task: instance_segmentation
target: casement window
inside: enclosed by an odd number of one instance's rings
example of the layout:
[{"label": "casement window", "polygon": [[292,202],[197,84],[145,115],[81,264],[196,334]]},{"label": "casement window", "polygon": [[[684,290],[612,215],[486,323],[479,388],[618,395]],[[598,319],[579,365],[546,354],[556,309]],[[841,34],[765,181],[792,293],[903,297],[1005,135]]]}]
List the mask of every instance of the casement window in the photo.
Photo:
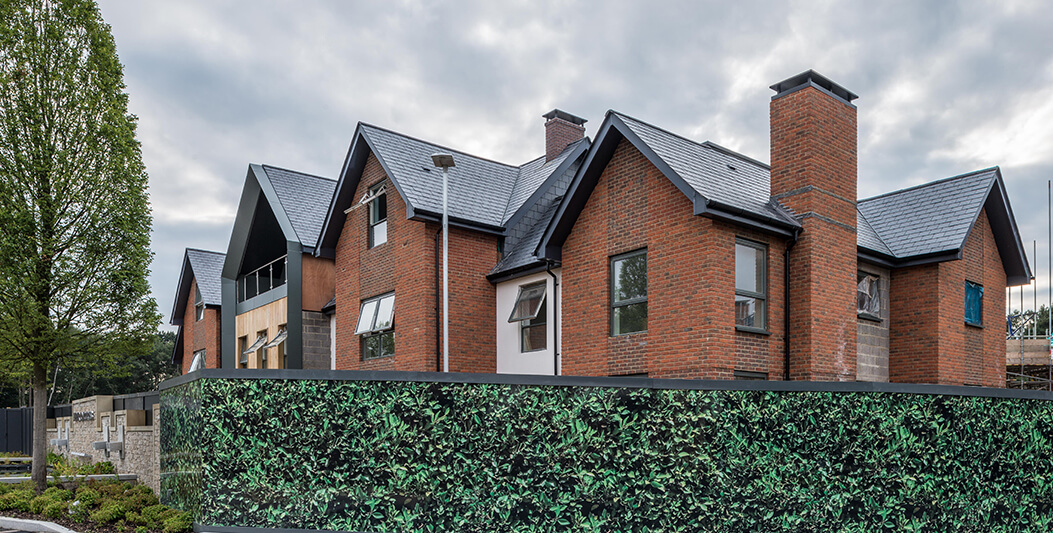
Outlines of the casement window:
[{"label": "casement window", "polygon": [[737,238],[735,248],[736,253],[735,272],[735,326],[741,328],[766,331],[767,325],[766,303],[767,295],[766,279],[767,275],[767,245]]},{"label": "casement window", "polygon": [[863,272],[857,273],[857,315],[867,318],[880,318],[881,304],[879,276]]},{"label": "casement window", "polygon": [[363,360],[394,355],[393,311],[395,295],[392,293],[362,301],[359,320],[354,334],[361,335]]},{"label": "casement window", "polygon": [[983,289],[982,285],[965,280],[965,309],[964,318],[966,323],[978,326],[982,325],[982,316],[983,304],[982,299],[983,293]]},{"label": "casement window", "polygon": [[193,358],[190,366],[188,372],[192,372],[200,369],[205,368],[205,360],[206,350],[198,350],[193,353]]},{"label": "casement window", "polygon": [[202,297],[199,289],[195,287],[195,321],[199,321],[203,320],[204,316],[204,306]]},{"label": "casement window", "polygon": [[248,337],[244,336],[239,339],[240,352],[239,361],[239,366],[242,368],[248,368],[250,355],[258,351],[266,342],[266,331],[262,331],[257,334],[255,341],[250,345],[248,345]]},{"label": "casement window", "polygon": [[369,248],[373,248],[387,242],[387,215],[386,186],[382,183],[370,189],[369,195],[372,199],[369,202]]},{"label": "casement window", "polygon": [[647,331],[647,262],[646,249],[612,257],[611,262],[611,335],[614,336]]},{"label": "casement window", "polygon": [[547,348],[547,302],[545,301],[547,282],[542,282],[520,287],[514,307],[509,318],[509,322],[520,322],[521,352],[529,352],[543,350]]},{"label": "casement window", "polygon": [[269,349],[274,349],[276,353],[276,359],[277,363],[276,368],[280,369],[285,368],[285,341],[287,337],[287,328],[285,324],[281,324],[278,333],[275,338],[263,346],[264,354],[264,360],[266,360],[266,354]]}]

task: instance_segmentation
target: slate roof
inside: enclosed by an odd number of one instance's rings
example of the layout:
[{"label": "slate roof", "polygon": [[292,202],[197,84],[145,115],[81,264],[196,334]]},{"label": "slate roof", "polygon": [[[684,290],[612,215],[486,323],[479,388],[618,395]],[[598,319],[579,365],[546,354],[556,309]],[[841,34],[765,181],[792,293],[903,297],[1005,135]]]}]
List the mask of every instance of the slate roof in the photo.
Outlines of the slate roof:
[{"label": "slate roof", "polygon": [[442,213],[442,171],[434,167],[431,155],[438,152],[454,153],[455,167],[449,169],[449,217],[496,227],[502,226],[505,220],[505,211],[520,174],[519,167],[493,161],[366,124],[361,124],[361,133],[367,140],[390,178],[394,180],[399,191],[415,211]]},{"label": "slate roof", "polygon": [[785,209],[771,200],[770,187],[770,170],[768,166],[709,142],[698,143],[615,111],[610,111],[616,116],[651,149],[696,192],[707,199],[733,208],[779,220],[794,226],[800,225]]},{"label": "slate roof", "polygon": [[[504,214],[504,222],[508,222],[511,217],[523,206],[534,192],[550,177],[552,172],[565,161],[579,144],[589,142],[584,138],[570,144],[556,157],[552,161],[546,162],[544,156],[527,163],[520,167],[519,176],[514,187]],[[562,191],[558,193],[562,195]]]},{"label": "slate roof", "polygon": [[262,165],[299,240],[302,245],[313,248],[318,240],[337,182],[330,179],[271,166]]},{"label": "slate roof", "polygon": [[875,242],[869,232],[859,231],[859,245],[899,259],[957,250],[962,247],[997,178],[997,169],[986,169],[858,201],[857,208],[861,218],[868,222],[879,242]]},{"label": "slate roof", "polygon": [[225,258],[225,254],[218,252],[187,248],[185,253],[170,321],[174,325],[182,325],[187,303],[189,299],[192,280],[196,280],[204,303],[208,306],[218,306],[222,305],[221,282],[221,273]]},{"label": "slate roof", "polygon": [[224,253],[188,248],[185,255],[189,261],[200,292],[205,305],[214,305],[218,306],[222,304],[221,275],[225,257]]}]

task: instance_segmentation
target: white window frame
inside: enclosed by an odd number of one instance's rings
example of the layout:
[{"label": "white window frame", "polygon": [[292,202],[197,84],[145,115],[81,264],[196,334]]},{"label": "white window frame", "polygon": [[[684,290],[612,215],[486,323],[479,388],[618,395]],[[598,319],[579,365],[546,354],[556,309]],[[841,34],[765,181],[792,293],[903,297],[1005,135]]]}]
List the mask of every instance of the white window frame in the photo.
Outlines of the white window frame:
[{"label": "white window frame", "polygon": [[[547,280],[520,286],[508,323],[519,322],[520,353],[526,353],[547,350],[547,313],[546,300],[548,284]],[[544,328],[544,342],[542,346],[532,348],[528,350],[526,346],[526,338],[528,331],[535,328]],[[540,294],[536,303],[524,312],[520,312],[521,304],[525,298],[532,298],[540,288]]]},{"label": "white window frame", "polygon": [[[386,183],[381,183],[371,188],[368,193],[370,197],[368,211],[368,247],[371,249],[386,243],[388,239],[387,236],[387,216]],[[379,210],[380,202],[384,202],[384,218],[379,218]],[[382,240],[377,239],[378,228],[382,228],[383,233]]]},{"label": "white window frame", "polygon": [[204,306],[203,299],[200,292],[199,287],[195,287],[195,321],[199,321],[203,320],[204,316]]},{"label": "white window frame", "polygon": [[[363,359],[372,359],[394,355],[393,346],[390,354],[383,352],[384,337],[391,336],[391,341],[393,345],[394,314],[395,294],[391,292],[362,301],[358,323],[354,334],[361,336],[362,355]],[[381,354],[367,358],[366,351],[367,344],[373,342],[381,342]]]}]

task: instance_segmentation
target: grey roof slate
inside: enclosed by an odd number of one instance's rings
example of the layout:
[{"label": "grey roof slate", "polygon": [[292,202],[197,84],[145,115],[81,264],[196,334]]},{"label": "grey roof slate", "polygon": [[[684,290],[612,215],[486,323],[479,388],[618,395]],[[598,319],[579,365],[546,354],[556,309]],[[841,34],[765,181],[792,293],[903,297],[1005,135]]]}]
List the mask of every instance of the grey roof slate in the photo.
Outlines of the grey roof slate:
[{"label": "grey roof slate", "polygon": [[770,186],[770,171],[768,166],[732,152],[710,142],[698,143],[628,116],[612,111],[619,118],[676,173],[697,193],[709,200],[749,212],[784,221],[794,225],[799,225],[779,204],[771,201]]},{"label": "grey roof slate", "polygon": [[223,253],[187,248],[185,253],[189,261],[200,292],[205,305],[221,305],[222,301],[221,286],[221,274],[225,257]]},{"label": "grey roof slate", "polygon": [[449,169],[449,209],[450,217],[500,228],[505,221],[505,213],[520,173],[519,167],[496,162],[366,124],[361,124],[361,131],[387,172],[413,209],[437,213],[442,213],[442,171],[434,167],[430,156],[437,152],[454,153],[455,166]]},{"label": "grey roof slate", "polygon": [[504,216],[504,223],[508,221],[523,205],[538,188],[543,185],[554,170],[559,167],[580,143],[587,142],[584,138],[567,146],[559,155],[549,162],[545,162],[545,158],[542,156],[521,166],[519,170],[519,175],[508,202]]},{"label": "grey roof slate", "polygon": [[[997,169],[986,169],[858,201],[857,209],[874,234],[859,230],[859,245],[897,258],[903,258],[956,250],[962,246],[997,177]],[[881,249],[872,237],[876,236],[885,249]]]},{"label": "grey roof slate", "polygon": [[330,179],[265,165],[264,169],[301,244],[310,247],[316,246],[337,182]]}]

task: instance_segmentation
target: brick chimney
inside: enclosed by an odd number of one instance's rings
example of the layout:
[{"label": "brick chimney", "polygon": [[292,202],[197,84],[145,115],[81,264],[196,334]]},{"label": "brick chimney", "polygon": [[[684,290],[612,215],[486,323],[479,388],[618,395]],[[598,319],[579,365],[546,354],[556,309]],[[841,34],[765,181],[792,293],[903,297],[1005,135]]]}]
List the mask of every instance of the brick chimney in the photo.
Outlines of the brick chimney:
[{"label": "brick chimney", "polygon": [[553,160],[570,144],[583,138],[585,130],[584,125],[587,121],[581,118],[557,109],[555,109],[543,115],[546,120],[545,124],[546,132],[546,162]]},{"label": "brick chimney", "polygon": [[856,285],[857,263],[856,209],[857,189],[857,112],[852,102],[856,95],[814,71],[810,70],[771,86],[775,92],[770,105],[771,151],[771,195],[798,216],[803,228],[789,256],[790,282],[789,314],[790,318],[790,379],[821,381],[854,381],[856,377]]}]

